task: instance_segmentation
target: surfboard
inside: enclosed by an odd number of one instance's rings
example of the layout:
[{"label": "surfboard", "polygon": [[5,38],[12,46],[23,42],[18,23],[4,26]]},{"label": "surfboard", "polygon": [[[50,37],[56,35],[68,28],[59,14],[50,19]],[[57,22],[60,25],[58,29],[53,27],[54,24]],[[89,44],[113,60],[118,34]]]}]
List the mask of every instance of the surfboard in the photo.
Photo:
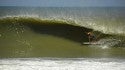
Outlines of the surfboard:
[{"label": "surfboard", "polygon": [[83,42],[83,45],[101,45],[101,43],[95,42],[90,42],[92,43],[88,42]]}]

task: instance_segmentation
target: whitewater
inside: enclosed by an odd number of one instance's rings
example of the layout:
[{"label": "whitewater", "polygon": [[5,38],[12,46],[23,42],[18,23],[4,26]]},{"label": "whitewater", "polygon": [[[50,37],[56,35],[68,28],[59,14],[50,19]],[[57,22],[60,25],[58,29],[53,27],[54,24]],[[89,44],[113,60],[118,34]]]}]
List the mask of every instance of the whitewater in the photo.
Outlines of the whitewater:
[{"label": "whitewater", "polygon": [[119,59],[113,59],[103,58],[99,59],[91,58],[17,58],[15,59],[1,59],[0,62],[0,69],[3,70],[124,70],[125,68],[125,60],[123,59],[117,60]]}]

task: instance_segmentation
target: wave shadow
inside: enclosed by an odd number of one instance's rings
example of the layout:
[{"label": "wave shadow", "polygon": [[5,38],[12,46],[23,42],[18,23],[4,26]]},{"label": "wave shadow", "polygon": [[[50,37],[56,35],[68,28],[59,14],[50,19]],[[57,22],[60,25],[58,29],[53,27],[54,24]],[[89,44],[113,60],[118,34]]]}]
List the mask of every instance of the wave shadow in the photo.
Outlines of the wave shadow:
[{"label": "wave shadow", "polygon": [[84,42],[88,41],[88,37],[86,33],[86,32],[91,31],[93,30],[91,29],[85,28],[83,27],[75,26],[67,24],[24,24],[27,26],[32,30],[37,33],[42,34],[46,34],[55,36],[64,38],[77,42],[81,43]]}]

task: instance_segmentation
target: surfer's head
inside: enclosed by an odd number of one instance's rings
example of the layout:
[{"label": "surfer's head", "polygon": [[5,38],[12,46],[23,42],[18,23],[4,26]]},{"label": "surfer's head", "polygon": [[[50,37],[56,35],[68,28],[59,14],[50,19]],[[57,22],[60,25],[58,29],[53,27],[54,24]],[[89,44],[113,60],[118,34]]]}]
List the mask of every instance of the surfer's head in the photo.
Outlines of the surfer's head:
[{"label": "surfer's head", "polygon": [[86,33],[89,35],[92,33],[90,32]]}]

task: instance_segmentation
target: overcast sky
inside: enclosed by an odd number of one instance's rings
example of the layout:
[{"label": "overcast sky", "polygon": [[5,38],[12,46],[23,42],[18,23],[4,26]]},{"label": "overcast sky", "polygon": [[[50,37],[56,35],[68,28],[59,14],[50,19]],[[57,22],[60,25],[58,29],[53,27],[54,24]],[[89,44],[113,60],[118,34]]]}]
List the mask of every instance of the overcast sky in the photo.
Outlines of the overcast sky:
[{"label": "overcast sky", "polygon": [[42,6],[47,7],[78,7],[93,6],[110,6],[108,7],[116,6],[116,7],[120,6],[125,7],[125,0],[0,0],[0,6],[39,6],[44,7]]}]

